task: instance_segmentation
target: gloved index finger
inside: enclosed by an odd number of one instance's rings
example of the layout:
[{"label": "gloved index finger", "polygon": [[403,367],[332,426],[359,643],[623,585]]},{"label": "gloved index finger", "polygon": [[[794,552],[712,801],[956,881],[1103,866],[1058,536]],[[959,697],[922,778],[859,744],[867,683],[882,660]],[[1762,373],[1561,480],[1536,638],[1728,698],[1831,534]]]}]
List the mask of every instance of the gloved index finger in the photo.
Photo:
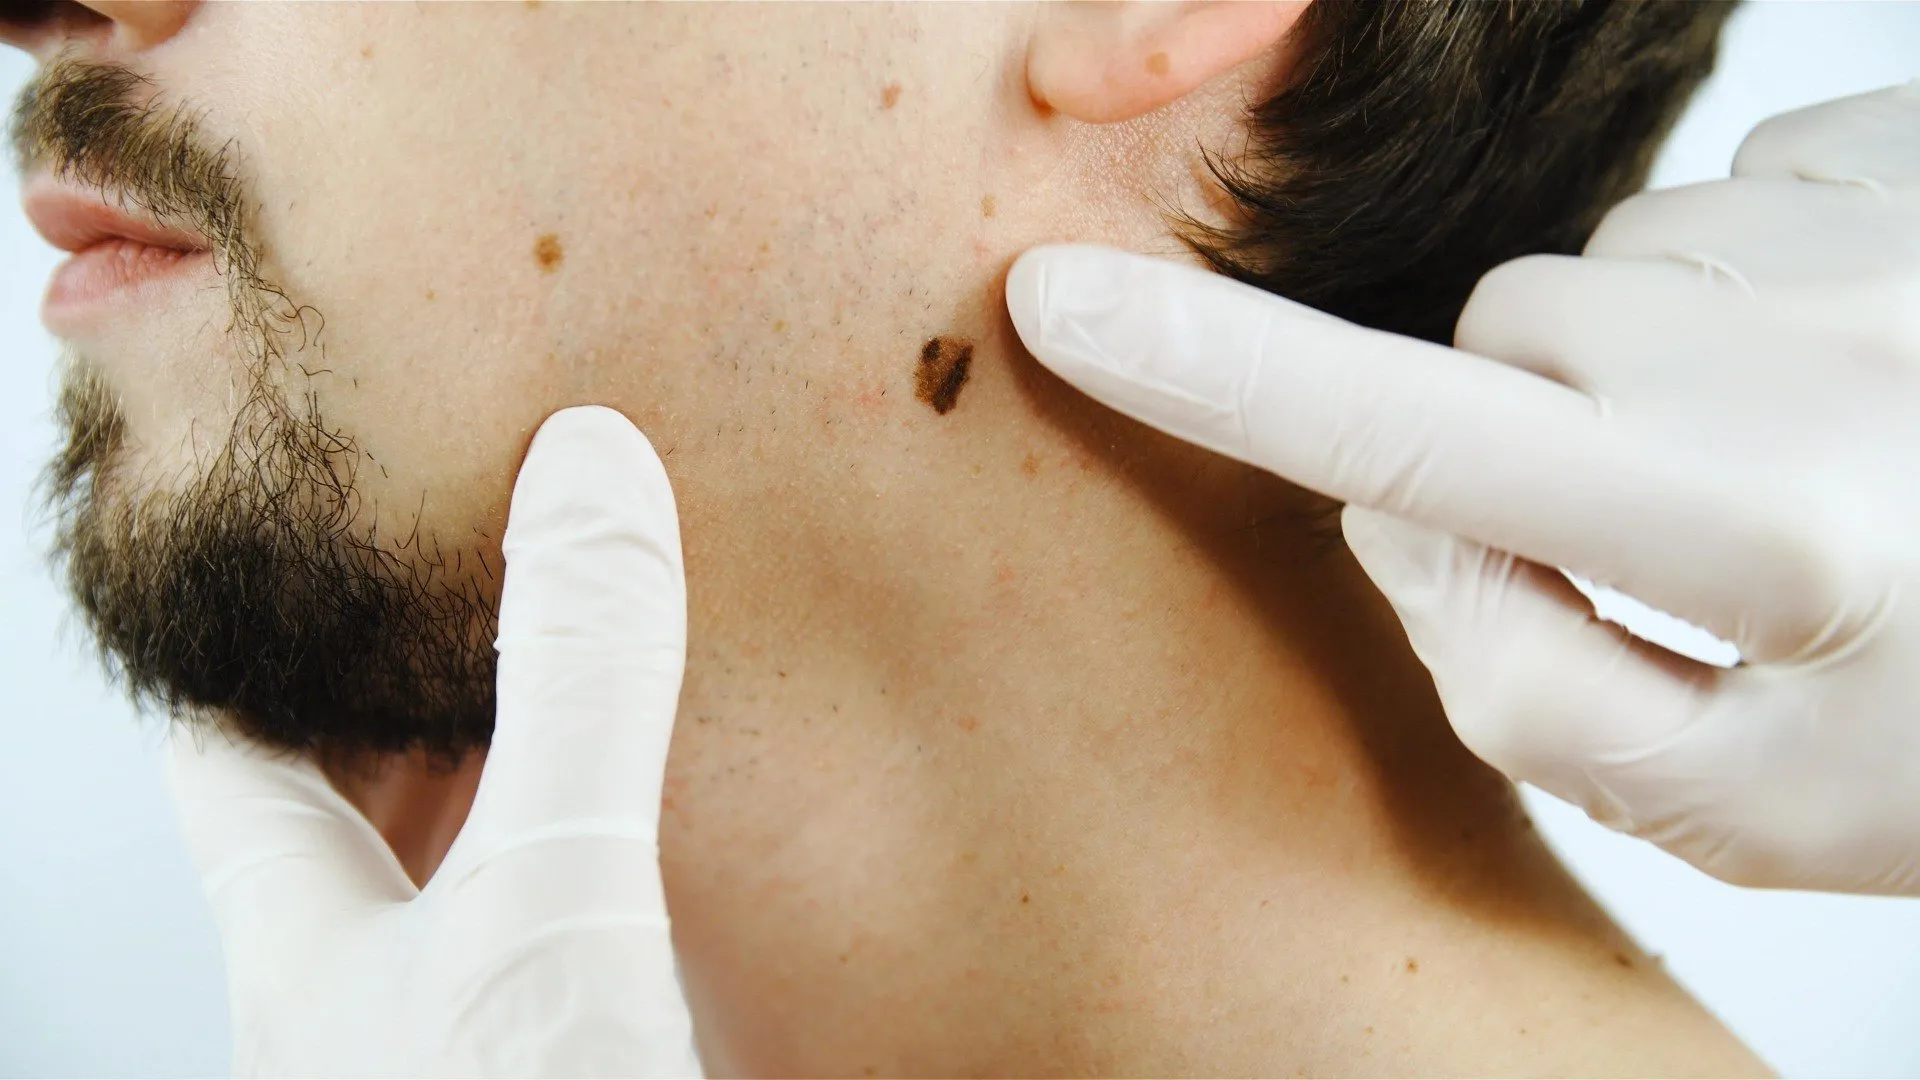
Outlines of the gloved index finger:
[{"label": "gloved index finger", "polygon": [[499,616],[496,727],[472,812],[447,860],[483,858],[498,847],[573,835],[620,836],[653,844],[657,835],[660,798],[685,656],[685,587],[676,511],[663,466],[643,435],[619,412],[586,406],[554,413],[536,434],[516,482],[503,548],[507,562]]},{"label": "gloved index finger", "polygon": [[1370,331],[1221,276],[1157,259],[1083,246],[1038,247],[1022,256],[1008,278],[1008,306],[1024,341],[1042,362],[1098,400],[1188,441],[1256,465],[1323,494],[1456,532],[1497,519],[1502,507],[1547,476],[1540,464],[1505,451],[1545,442],[1569,448],[1561,453],[1597,453],[1596,403],[1574,390],[1528,373],[1418,340]]},{"label": "gloved index finger", "polygon": [[[1089,246],[1053,246],[1029,250],[1015,265],[1006,284],[1009,310],[1026,346],[1048,367],[1099,401],[1177,436],[1257,466],[1335,499],[1377,509],[1621,587],[1693,619],[1721,582],[1700,580],[1698,561],[1670,557],[1677,548],[1740,564],[1739,590],[1767,581],[1765,551],[1746,551],[1764,530],[1734,519],[1706,482],[1610,425],[1599,403],[1573,388],[1483,357],[1354,325],[1218,275],[1170,262]],[[1652,544],[1621,544],[1622,527],[1659,533]],[[1669,553],[1656,565],[1643,561],[1648,550]]]},{"label": "gloved index finger", "polygon": [[660,800],[685,658],[685,587],[676,509],[664,468],[645,437],[619,413],[603,407],[560,410],[537,431],[517,477],[503,548],[507,562],[499,618],[495,733],[468,820],[422,899],[438,904],[465,965],[455,993],[467,1015],[495,1030],[530,1024],[502,1045],[541,1047],[529,1060],[565,1074],[700,1075],[687,1009],[678,984],[658,852]]}]

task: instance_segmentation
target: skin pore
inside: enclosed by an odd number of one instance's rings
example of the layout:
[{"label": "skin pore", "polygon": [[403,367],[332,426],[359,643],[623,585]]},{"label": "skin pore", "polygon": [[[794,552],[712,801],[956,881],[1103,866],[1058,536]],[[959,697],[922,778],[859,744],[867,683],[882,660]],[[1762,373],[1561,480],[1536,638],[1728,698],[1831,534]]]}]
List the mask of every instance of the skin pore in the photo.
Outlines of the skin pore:
[{"label": "skin pore", "polygon": [[[585,401],[620,407],[660,448],[679,500],[689,584],[690,658],[667,783],[661,843],[677,943],[709,1070],[721,1073],[1755,1072],[1759,1065],[1611,926],[1544,852],[1506,785],[1458,747],[1392,616],[1343,552],[1309,526],[1313,504],[1275,480],[1159,436],[1075,396],[1021,353],[998,299],[1006,264],[1032,243],[1087,239],[1182,258],[1166,211],[1212,212],[1201,147],[1232,148],[1239,107],[1285,49],[1195,50],[1223,28],[1005,6],[759,7],[208,5],[166,42],[118,55],[234,152],[253,196],[260,275],[326,318],[324,334],[271,369],[287,401],[309,401],[354,445],[359,537],[431,537],[442,550],[495,559],[513,473],[532,431],[551,410]],[[120,404],[119,494],[181,491],[219,457],[249,371],[220,278],[153,304],[124,304],[73,344]],[[459,819],[475,762],[453,776],[394,761],[341,779],[422,875]],[[967,342],[964,381],[916,400],[927,344]],[[950,383],[958,347],[934,354]]]}]

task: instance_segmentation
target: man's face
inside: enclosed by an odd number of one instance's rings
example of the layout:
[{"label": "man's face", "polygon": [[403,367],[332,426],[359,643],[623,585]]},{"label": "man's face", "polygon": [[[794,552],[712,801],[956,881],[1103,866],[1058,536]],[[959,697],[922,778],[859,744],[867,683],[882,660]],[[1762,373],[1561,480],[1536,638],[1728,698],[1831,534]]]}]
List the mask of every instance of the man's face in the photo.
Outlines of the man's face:
[{"label": "man's face", "polygon": [[510,475],[534,427],[556,407],[597,401],[625,409],[667,454],[692,516],[760,489],[764,473],[840,475],[873,459],[838,444],[837,426],[881,425],[875,405],[932,335],[985,332],[1002,248],[995,235],[1021,219],[1018,191],[981,190],[983,175],[1049,178],[1047,162],[1022,163],[1020,137],[989,124],[1020,54],[1006,20],[872,9],[371,5],[204,5],[164,44],[138,51],[99,28],[40,41],[44,69],[16,117],[32,213],[54,235],[104,201],[195,254],[120,253],[134,284],[108,288],[72,269],[48,301],[48,321],[73,352],[64,403],[75,437],[54,472],[68,566],[87,612],[138,688],[166,699],[229,709],[257,733],[299,746],[326,739],[388,747],[415,740],[454,750],[483,737],[491,717],[491,611]]}]

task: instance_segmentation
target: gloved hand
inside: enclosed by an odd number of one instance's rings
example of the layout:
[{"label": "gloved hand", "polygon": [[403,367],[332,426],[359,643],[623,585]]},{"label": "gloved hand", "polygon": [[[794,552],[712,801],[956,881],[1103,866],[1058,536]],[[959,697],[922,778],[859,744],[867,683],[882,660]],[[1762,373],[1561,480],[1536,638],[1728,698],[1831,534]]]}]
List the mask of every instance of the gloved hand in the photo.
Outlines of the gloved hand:
[{"label": "gloved hand", "polygon": [[618,412],[589,406],[556,412],[537,433],[516,482],[504,544],[507,567],[500,612],[497,727],[470,815],[443,863],[424,889],[416,890],[379,834],[310,764],[234,743],[218,733],[176,729],[170,768],[183,823],[222,931],[229,981],[237,1074],[320,1075],[700,1075],[688,1014],[676,977],[656,847],[664,770],[685,660],[685,590],[675,504],[663,467],[644,437]]},{"label": "gloved hand", "polygon": [[[1395,607],[1463,742],[1496,767],[1582,806],[1598,821],[1649,839],[1712,874],[1738,884],[1920,894],[1920,82],[1780,116],[1748,136],[1726,181],[1642,194],[1613,209],[1580,257],[1527,257],[1495,269],[1478,284],[1449,349],[1362,329],[1199,270],[1085,246],[1033,249],[1014,266],[1007,304],[1026,346],[1051,369],[1104,403],[1179,436],[1350,504],[1342,521],[1352,551]],[[1734,641],[1746,665],[1726,670],[1680,658],[1604,623],[1553,566],[1619,589]]]}]

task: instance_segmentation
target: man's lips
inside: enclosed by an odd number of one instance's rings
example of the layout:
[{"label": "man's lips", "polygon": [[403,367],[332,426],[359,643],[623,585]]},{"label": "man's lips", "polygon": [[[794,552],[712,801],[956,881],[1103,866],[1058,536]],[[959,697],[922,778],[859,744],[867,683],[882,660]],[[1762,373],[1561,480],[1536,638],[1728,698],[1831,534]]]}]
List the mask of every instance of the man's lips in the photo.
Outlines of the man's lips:
[{"label": "man's lips", "polygon": [[188,231],[164,225],[120,207],[99,189],[78,186],[43,173],[31,177],[22,192],[23,208],[32,226],[48,243],[64,251],[78,253],[103,240],[119,239],[186,252],[207,250],[208,244]]},{"label": "man's lips", "polygon": [[188,231],[167,226],[114,205],[105,194],[40,174],[29,180],[22,194],[23,208],[34,229],[53,246],[74,254],[54,271],[42,308],[43,322],[58,335],[67,336],[83,333],[109,300],[128,296],[136,289],[211,261],[207,243]]}]

